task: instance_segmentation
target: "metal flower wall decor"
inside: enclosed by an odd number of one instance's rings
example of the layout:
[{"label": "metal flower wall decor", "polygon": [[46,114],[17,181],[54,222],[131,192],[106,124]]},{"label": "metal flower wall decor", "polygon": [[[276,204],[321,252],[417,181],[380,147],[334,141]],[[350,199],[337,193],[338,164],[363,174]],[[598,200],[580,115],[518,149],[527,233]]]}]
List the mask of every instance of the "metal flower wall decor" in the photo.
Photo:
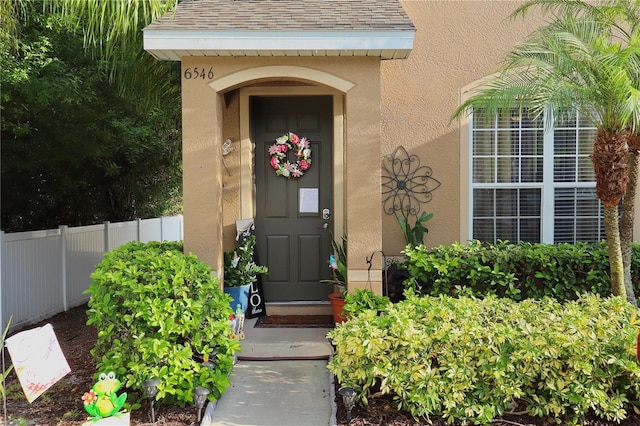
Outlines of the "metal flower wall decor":
[{"label": "metal flower wall decor", "polygon": [[404,210],[412,214],[417,214],[420,210],[421,203],[429,202],[432,198],[432,192],[440,186],[441,182],[432,177],[432,169],[427,166],[421,166],[417,155],[409,155],[403,146],[399,146],[392,155],[385,156],[382,163],[382,194],[384,211],[389,215]]}]

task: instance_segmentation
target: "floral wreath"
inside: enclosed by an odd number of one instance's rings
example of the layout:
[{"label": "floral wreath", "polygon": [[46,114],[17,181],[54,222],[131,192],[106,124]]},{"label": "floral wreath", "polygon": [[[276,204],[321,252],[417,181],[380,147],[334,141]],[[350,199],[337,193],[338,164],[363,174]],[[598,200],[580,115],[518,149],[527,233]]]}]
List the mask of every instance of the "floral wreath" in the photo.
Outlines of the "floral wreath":
[{"label": "floral wreath", "polygon": [[[292,132],[290,132],[280,137],[276,138],[276,143],[269,147],[270,163],[271,167],[276,170],[276,175],[285,177],[288,179],[292,177],[297,178],[303,176],[304,172],[310,168],[311,164],[311,148],[307,137],[302,137]],[[286,158],[289,151],[293,151],[297,160],[293,163]]]}]

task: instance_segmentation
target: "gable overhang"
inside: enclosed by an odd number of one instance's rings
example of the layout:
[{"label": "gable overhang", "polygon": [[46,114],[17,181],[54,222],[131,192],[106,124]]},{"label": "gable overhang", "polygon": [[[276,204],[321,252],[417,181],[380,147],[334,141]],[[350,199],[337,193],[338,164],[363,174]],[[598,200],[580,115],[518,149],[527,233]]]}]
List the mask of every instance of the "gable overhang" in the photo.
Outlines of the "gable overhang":
[{"label": "gable overhang", "polygon": [[271,31],[221,31],[199,30],[162,30],[144,29],[144,49],[159,60],[180,61],[181,57],[196,56],[232,57],[281,56],[368,56],[383,59],[404,59],[410,54],[413,45],[415,31],[400,30],[396,31],[339,31],[321,32],[307,31],[301,32]]}]

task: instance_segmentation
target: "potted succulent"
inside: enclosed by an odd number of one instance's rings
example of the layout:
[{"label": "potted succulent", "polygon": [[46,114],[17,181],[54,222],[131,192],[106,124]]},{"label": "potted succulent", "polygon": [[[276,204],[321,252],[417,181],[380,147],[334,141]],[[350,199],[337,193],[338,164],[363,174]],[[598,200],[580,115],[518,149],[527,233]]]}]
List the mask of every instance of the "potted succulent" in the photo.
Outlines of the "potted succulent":
[{"label": "potted succulent", "polygon": [[332,279],[324,281],[334,284],[334,292],[328,295],[331,302],[333,315],[335,323],[343,322],[347,319],[343,314],[343,308],[345,304],[345,295],[348,289],[347,282],[347,272],[346,259],[347,241],[344,235],[339,243],[332,239],[332,247],[334,253],[330,255],[329,266],[332,271]]},{"label": "potted succulent", "polygon": [[268,267],[256,264],[254,258],[255,236],[250,234],[241,245],[234,250],[224,253],[224,292],[230,295],[234,299],[230,304],[233,311],[237,311],[237,305],[240,304],[240,308],[242,312],[246,311],[248,304],[248,298],[249,290],[252,284],[257,281],[257,275],[268,273]]}]

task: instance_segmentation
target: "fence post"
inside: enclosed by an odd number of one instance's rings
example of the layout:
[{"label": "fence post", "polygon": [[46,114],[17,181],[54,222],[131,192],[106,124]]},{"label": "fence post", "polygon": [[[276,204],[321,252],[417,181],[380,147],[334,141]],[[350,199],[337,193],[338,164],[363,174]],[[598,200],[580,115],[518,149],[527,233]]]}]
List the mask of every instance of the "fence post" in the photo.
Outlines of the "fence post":
[{"label": "fence post", "polygon": [[164,216],[160,217],[160,240],[161,242],[164,241]]},{"label": "fence post", "polygon": [[141,240],[141,230],[142,222],[141,218],[137,218],[136,221],[137,228],[136,231],[136,242],[140,242]]},{"label": "fence post", "polygon": [[103,222],[104,228],[104,253],[102,254],[106,254],[109,250],[110,248],[109,237],[109,221],[105,221]]},{"label": "fence post", "polygon": [[62,293],[63,301],[63,308],[65,312],[68,311],[67,281],[66,255],[67,253],[67,235],[68,229],[67,225],[59,225],[60,235],[60,239],[61,267],[62,265],[61,272]]}]

